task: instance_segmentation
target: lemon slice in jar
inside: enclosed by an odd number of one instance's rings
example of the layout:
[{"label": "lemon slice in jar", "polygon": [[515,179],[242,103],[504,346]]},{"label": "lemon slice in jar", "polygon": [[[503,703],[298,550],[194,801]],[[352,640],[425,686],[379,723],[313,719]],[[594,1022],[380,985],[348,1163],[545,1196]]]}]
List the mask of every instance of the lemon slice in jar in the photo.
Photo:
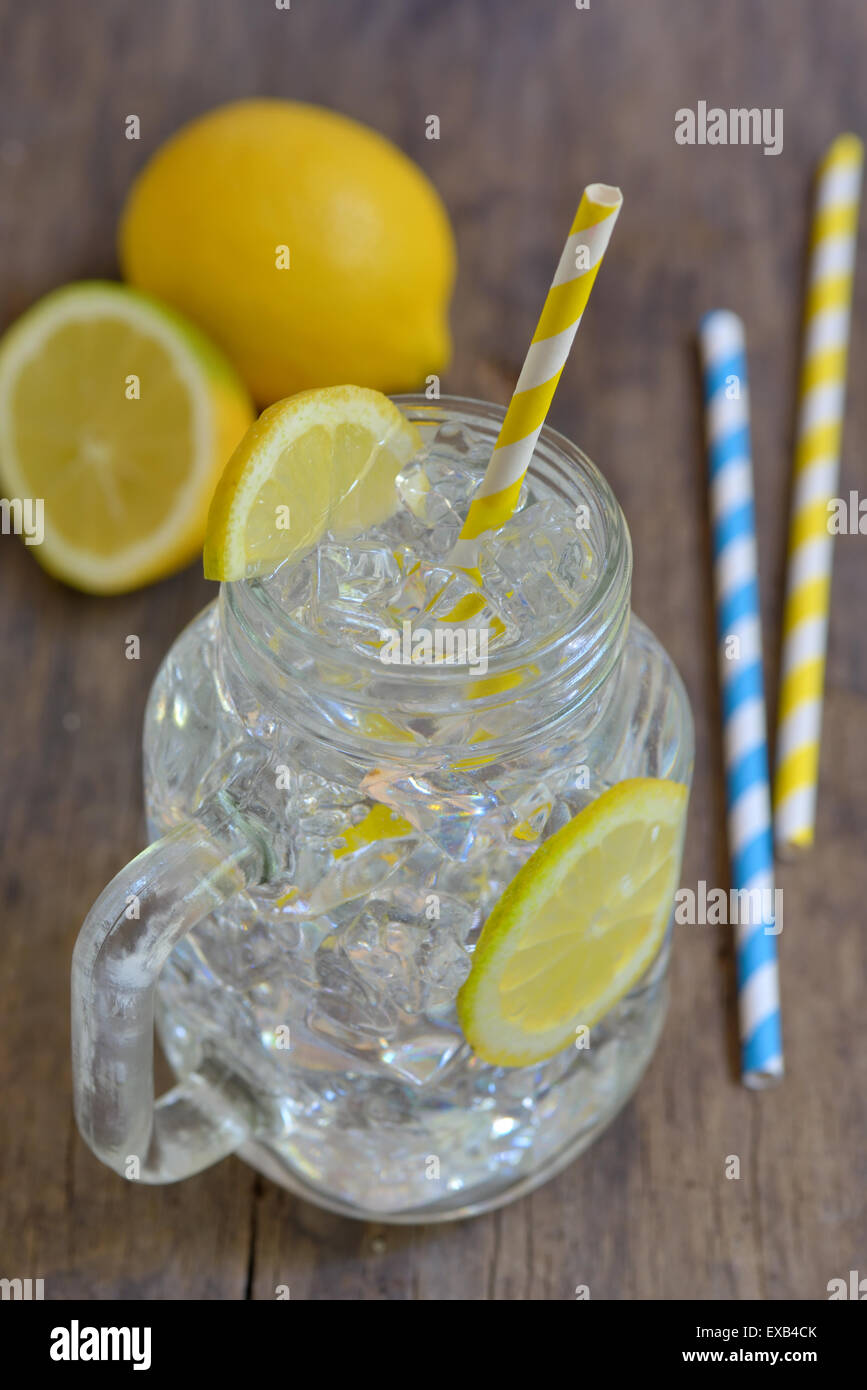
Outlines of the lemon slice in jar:
[{"label": "lemon slice in jar", "polygon": [[479,1057],[497,1066],[527,1066],[554,1055],[575,1039],[578,1027],[594,1025],[637,983],[660,949],[672,909],[679,874],[687,797],[686,786],[662,779],[640,778],[620,782],[593,801],[536,851],[514,878],[486,921],[474,954],[471,972],[458,996],[458,1017],[466,1038]]}]

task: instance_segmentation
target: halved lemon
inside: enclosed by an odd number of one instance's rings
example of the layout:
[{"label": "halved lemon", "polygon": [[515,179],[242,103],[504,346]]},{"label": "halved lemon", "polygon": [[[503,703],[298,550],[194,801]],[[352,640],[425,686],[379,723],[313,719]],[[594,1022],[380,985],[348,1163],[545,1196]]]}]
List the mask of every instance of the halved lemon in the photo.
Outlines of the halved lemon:
[{"label": "halved lemon", "polygon": [[553,1055],[575,1040],[578,1027],[594,1025],[638,981],[659,950],[670,917],[679,874],[687,794],[686,786],[661,779],[638,778],[621,782],[598,797],[540,847],[517,874],[489,916],[475,950],[471,972],[458,997],[458,1019],[471,1047],[483,1060],[498,1066],[527,1066]]},{"label": "halved lemon", "polygon": [[307,390],[268,407],[248,432],[228,464],[215,492],[208,520],[204,559],[207,579],[236,580],[268,572],[283,560],[299,558],[329,531],[337,537],[354,535],[392,514],[398,502],[394,479],[421,446],[420,434],[387,397],[374,390],[352,386]]},{"label": "halved lemon", "polygon": [[96,593],[124,593],[189,564],[202,546],[209,503],[220,472],[254,416],[247,391],[229,364],[203,334],[175,312],[139,292],[108,282],[81,282],[56,291],[28,310],[9,330],[0,344],[0,478],[5,495],[42,504],[45,538],[29,547],[45,569],[77,588]]}]

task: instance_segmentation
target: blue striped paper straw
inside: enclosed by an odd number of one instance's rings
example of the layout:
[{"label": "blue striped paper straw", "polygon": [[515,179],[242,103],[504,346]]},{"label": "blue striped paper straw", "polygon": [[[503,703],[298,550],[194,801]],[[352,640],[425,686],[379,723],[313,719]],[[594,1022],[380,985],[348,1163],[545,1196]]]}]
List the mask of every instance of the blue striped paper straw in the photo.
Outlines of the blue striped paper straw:
[{"label": "blue striped paper straw", "polygon": [[738,894],[736,937],[742,1083],[756,1089],[772,1085],[783,1076],[783,1065],[776,936],[765,927],[774,927],[774,865],[751,452],[744,326],[736,314],[717,309],[702,319],[699,334],[702,363],[709,464],[709,486],[727,801],[727,825],[732,887]]}]

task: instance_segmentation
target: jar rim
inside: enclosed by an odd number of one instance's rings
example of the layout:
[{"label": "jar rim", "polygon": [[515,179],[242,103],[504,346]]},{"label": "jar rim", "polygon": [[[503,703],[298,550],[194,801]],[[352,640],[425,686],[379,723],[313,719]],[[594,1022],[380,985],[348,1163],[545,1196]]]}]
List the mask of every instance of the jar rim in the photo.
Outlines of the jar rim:
[{"label": "jar rim", "polygon": [[[546,424],[540,432],[528,473],[544,491],[587,503],[596,526],[595,544],[602,544],[602,559],[582,601],[536,643],[521,641],[503,649],[490,651],[483,683],[491,689],[506,690],[518,671],[525,681],[529,662],[559,669],[580,662],[587,680],[581,679],[582,694],[596,688],[607,672],[604,658],[606,642],[624,627],[628,616],[632,561],[631,542],[625,518],[607,481],[589,457],[557,430]],[[384,665],[373,653],[369,656],[335,644],[333,639],[303,626],[290,616],[263,582],[254,578],[222,585],[231,614],[240,622],[261,656],[275,660],[274,646],[255,640],[259,622],[331,672],[368,673],[382,689],[407,684],[407,667]],[[403,412],[421,428],[453,420],[478,432],[486,428],[494,440],[506,411],[503,406],[466,397],[444,396],[434,402],[420,393],[392,397]],[[480,678],[473,678],[464,665],[443,663],[412,667],[412,705],[437,704],[458,686],[468,686],[476,712],[485,706]]]}]

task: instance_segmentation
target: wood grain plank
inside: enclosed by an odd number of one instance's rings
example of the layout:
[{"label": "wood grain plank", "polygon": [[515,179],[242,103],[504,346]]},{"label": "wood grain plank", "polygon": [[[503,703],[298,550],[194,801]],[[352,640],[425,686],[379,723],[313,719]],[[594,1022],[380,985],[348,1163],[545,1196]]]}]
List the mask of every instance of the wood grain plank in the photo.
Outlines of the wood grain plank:
[{"label": "wood grain plank", "polygon": [[[126,187],[147,156],[182,121],[218,102],[257,92],[331,104],[387,132],[432,174],[455,219],[461,262],[453,316],[457,352],[443,389],[506,400],[581,186],[594,177],[621,183],[627,204],[551,416],[601,464],[624,506],[635,546],[634,604],[678,661],[697,712],[696,776],[683,882],[726,883],[700,410],[693,336],[699,314],[720,303],[742,312],[748,328],[766,634],[778,627],[809,178],[818,154],[839,129],[867,129],[867,9],[860,0],[792,1],[594,0],[585,12],[562,0],[508,6],[488,0],[294,0],[288,13],[238,0],[156,0],[122,7],[98,0],[23,6],[0,0],[0,325],[49,288],[70,278],[115,273],[114,230]],[[593,1298],[823,1298],[828,1279],[864,1264],[867,1091],[859,1031],[867,948],[863,931],[867,682],[864,538],[841,538],[836,554],[818,844],[808,861],[781,870],[786,920],[781,942],[788,1077],[778,1091],[756,1096],[742,1090],[733,1071],[731,940],[718,928],[679,929],[672,975],[673,1006],[663,1041],[637,1096],[586,1157],[529,1199],[461,1226],[405,1229],[365,1226],[315,1211],[231,1161],[181,1186],[151,1192],[127,1186],[96,1164],[71,1127],[68,1061],[68,965],[78,923],[102,884],[141,846],[140,725],[148,684],[167,645],[210,594],[193,570],[129,599],[95,601],[47,580],[16,542],[0,537],[0,654],[5,737],[0,742],[3,931],[0,1066],[6,1117],[0,1142],[0,1240],[5,1274],[46,1278],[47,1297],[271,1299],[280,1283],[303,1299],[569,1299],[586,1283]],[[773,159],[752,148],[683,148],[673,142],[674,110],[698,101],[784,108],[784,153]],[[843,487],[864,487],[867,397],[855,384],[848,412]],[[867,275],[857,277],[850,380],[860,382],[867,362]],[[141,661],[124,660],[123,638],[141,635]],[[124,140],[124,117],[140,115],[141,141]],[[427,114],[441,116],[441,141],[424,139]],[[724,1177],[726,1155],[741,1157],[740,1180]]]}]

